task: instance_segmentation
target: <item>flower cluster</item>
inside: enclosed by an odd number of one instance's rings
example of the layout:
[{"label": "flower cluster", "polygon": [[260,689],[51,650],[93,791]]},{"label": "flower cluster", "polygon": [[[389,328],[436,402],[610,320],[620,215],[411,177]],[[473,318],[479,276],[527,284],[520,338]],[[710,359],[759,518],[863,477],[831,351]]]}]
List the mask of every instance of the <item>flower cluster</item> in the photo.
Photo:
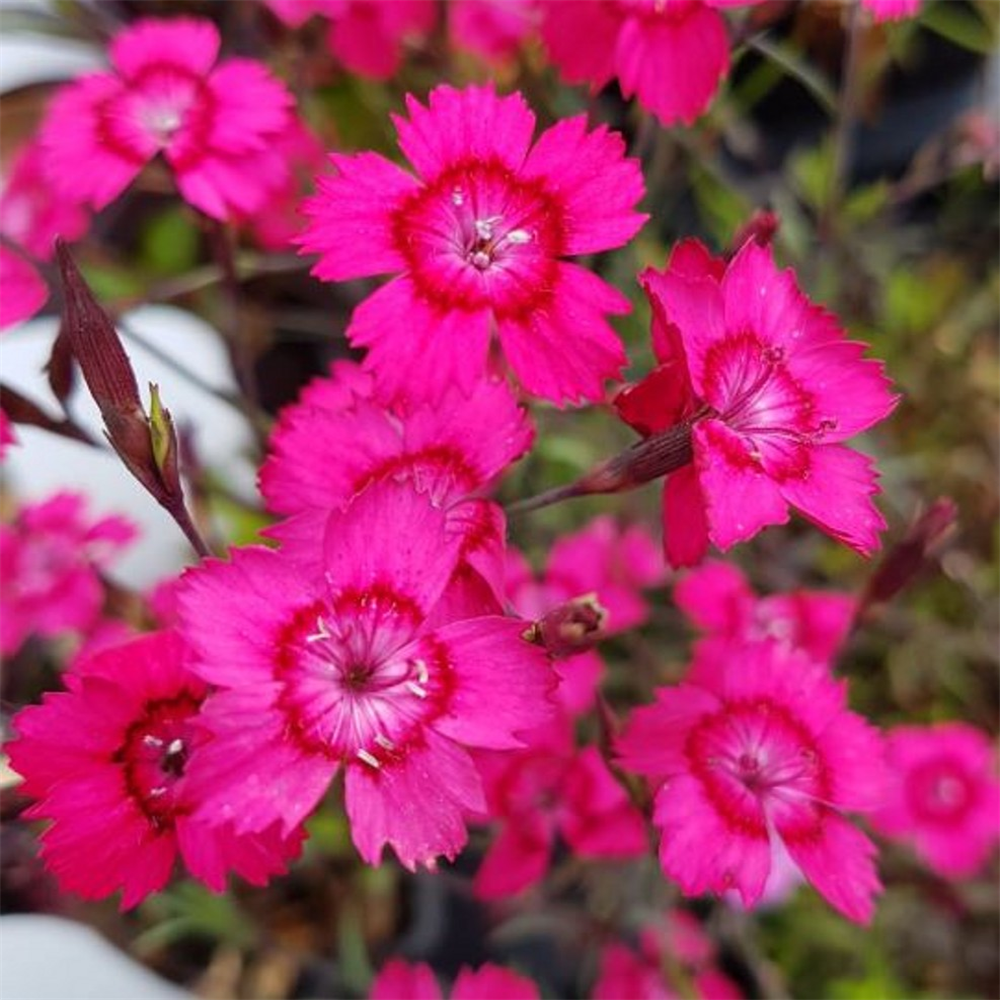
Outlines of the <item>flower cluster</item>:
[{"label": "flower cluster", "polygon": [[[792,508],[858,554],[873,555],[885,527],[874,460],[845,443],[887,418],[896,402],[881,363],[803,292],[758,225],[722,258],[690,239],[638,276],[651,310],[654,369],[633,385],[620,384],[630,358],[609,319],[631,308],[592,257],[627,245],[645,224],[643,167],[618,133],[579,114],[539,131],[525,96],[488,85],[436,86],[393,119],[405,167],[376,152],[331,153],[326,174],[318,138],[296,115],[290,89],[260,61],[221,54],[220,32],[205,18],[137,19],[110,42],[110,67],[57,90],[38,137],[15,164],[0,205],[1,326],[38,310],[46,293],[28,258],[49,260],[56,236],[71,242],[157,158],[181,198],[212,222],[238,225],[264,248],[295,244],[326,283],[389,276],[358,294],[344,333],[358,360],[337,359],[272,424],[258,478],[267,540],[206,557],[151,596],[141,621],[100,623],[107,592],[100,574],[134,532],[118,517],[88,523],[80,496],[65,494],[23,509],[1,531],[0,651],[16,654],[28,638],[79,633],[83,643],[57,691],[17,715],[9,753],[35,819],[47,821],[40,854],[64,887],[92,899],[119,892],[125,909],[166,886],[178,858],[195,878],[221,891],[230,872],[259,885],[295,860],[316,810],[343,807],[359,858],[378,866],[388,849],[408,871],[456,859],[476,826],[483,849],[471,889],[483,900],[517,895],[541,881],[563,848],[580,860],[624,864],[658,847],[660,869],[688,897],[711,892],[750,908],[804,879],[846,918],[867,925],[880,887],[873,842],[846,814],[863,814],[885,838],[907,840],[933,869],[953,878],[977,871],[998,840],[998,785],[986,736],[962,724],[879,732],[848,707],[847,685],[832,668],[867,603],[848,593],[800,588],[759,597],[741,569],[706,557],[787,522]],[[691,122],[706,110],[729,68],[728,0],[453,0],[446,29],[456,44],[503,64],[533,31],[566,79],[600,88],[612,80],[663,123]],[[600,403],[642,438],[593,472],[579,492],[610,493],[664,476],[662,546],[639,521],[602,514],[562,537],[509,540],[503,477],[532,447],[547,418],[541,404]],[[392,76],[410,44],[433,32],[439,6],[431,0],[266,0],[268,30],[298,29],[319,14],[338,65],[377,79]],[[739,996],[692,917],[678,910],[639,934],[639,952],[619,941],[604,947],[593,997],[674,995],[663,969],[678,962],[684,995]],[[651,590],[670,582],[675,606],[700,630],[686,674],[619,721],[598,641],[620,644],[667,602]],[[71,262],[66,327],[77,354],[87,354],[80,327],[102,332],[102,349],[78,358],[86,376],[121,345]],[[129,421],[157,475],[168,466],[183,508],[176,435],[167,464],[158,396],[147,419],[123,350],[131,388],[111,417]],[[486,966],[458,974],[451,996],[536,997],[536,985],[507,970]],[[369,995],[438,998],[443,994],[429,967],[390,960]],[[631,664],[635,706],[666,675]],[[886,18],[912,3],[869,3]],[[305,173],[318,174],[315,194],[301,201]]]}]

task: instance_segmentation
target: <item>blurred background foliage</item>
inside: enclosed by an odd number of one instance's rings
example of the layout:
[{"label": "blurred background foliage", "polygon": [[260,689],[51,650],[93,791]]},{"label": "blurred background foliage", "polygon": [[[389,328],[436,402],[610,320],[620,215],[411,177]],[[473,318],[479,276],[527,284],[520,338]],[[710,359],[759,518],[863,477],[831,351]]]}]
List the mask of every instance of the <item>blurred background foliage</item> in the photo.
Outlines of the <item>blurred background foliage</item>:
[{"label": "blurred background foliage", "polygon": [[[588,262],[634,299],[635,311],[619,323],[637,379],[651,368],[647,308],[634,279],[641,266],[662,267],[672,243],[691,234],[723,252],[756,208],[769,208],[781,217],[776,249],[812,298],[825,304],[885,363],[902,399],[894,416],[860,444],[879,459],[891,543],[932,499],[950,495],[959,505],[959,529],[937,566],[853,636],[837,667],[852,683],[852,706],[880,724],[962,718],[996,735],[998,697],[998,237],[998,4],[992,0],[928,0],[913,21],[879,25],[837,2],[775,3],[732,13],[733,68],[710,112],[690,128],[657,128],[611,86],[596,96],[561,84],[534,43],[511,65],[491,70],[471,56],[450,51],[443,33],[409,55],[399,76],[382,85],[340,72],[326,52],[316,23],[291,33],[253,2],[61,2],[45,12],[4,8],[3,31],[31,30],[101,42],[117,24],[140,15],[195,13],[216,19],[231,50],[266,58],[294,88],[305,116],[329,148],[371,148],[398,158],[388,114],[441,80],[457,83],[495,77],[503,89],[522,88],[543,124],[580,110],[621,130],[644,164],[651,221],[630,247]],[[130,914],[59,897],[33,861],[30,836],[16,824],[4,830],[4,908],[55,911],[90,922],[150,965],[207,997],[363,996],[373,971],[390,952],[428,960],[447,974],[463,963],[505,958],[536,977],[549,997],[589,988],[598,944],[614,929],[628,932],[680,900],[652,863],[623,869],[564,858],[551,879],[524,898],[485,909],[472,901],[469,880],[484,833],[454,866],[434,877],[358,865],[339,803],[331,800],[313,820],[307,852],[290,875],[261,891],[238,885],[222,898],[182,881]],[[882,871],[888,887],[871,930],[846,923],[808,889],[778,909],[749,916],[718,903],[688,903],[722,944],[724,969],[752,995],[840,998],[998,996],[996,861],[979,879],[950,884],[929,873],[902,847],[883,846]],[[173,301],[225,328],[225,300],[206,234],[194,212],[174,200],[155,169],[99,217],[79,256],[97,293],[115,308],[143,301]],[[255,357],[263,410],[272,415],[332,359],[350,354],[342,334],[351,310],[372,284],[321,285],[293,252],[265,253],[247,244],[238,249],[243,339]],[[633,439],[606,407],[561,411],[535,402],[537,446],[502,483],[501,498],[512,501],[576,476]],[[761,593],[805,585],[859,590],[872,568],[801,521],[763,533],[733,554]],[[617,708],[645,700],[655,684],[681,676],[693,636],[664,588],[653,595],[654,615],[647,627],[606,644],[606,695]],[[553,540],[603,511],[657,525],[659,492],[652,486],[619,497],[583,499],[511,520],[511,537],[540,567]],[[253,540],[266,518],[228,495],[204,469],[199,495],[232,544]],[[2,113],[5,161],[32,132],[50,89],[35,86],[5,96]],[[58,651],[31,646],[26,656],[56,659]],[[596,739],[596,719],[582,733]]]}]

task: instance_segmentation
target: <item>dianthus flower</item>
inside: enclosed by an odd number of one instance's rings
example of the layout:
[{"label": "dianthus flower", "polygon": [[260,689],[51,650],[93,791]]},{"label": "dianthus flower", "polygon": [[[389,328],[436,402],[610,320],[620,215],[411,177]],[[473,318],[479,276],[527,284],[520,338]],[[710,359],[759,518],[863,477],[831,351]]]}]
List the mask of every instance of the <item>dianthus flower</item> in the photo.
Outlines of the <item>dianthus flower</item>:
[{"label": "dianthus flower", "polygon": [[716,947],[694,916],[682,910],[668,912],[661,924],[652,924],[642,928],[638,936],[638,951],[616,942],[608,945],[602,950],[598,977],[591,994],[592,1000],[677,1000],[681,996],[668,980],[666,970],[675,963],[699,1000],[739,1000],[743,995],[739,987],[715,967]]},{"label": "dianthus flower", "polygon": [[883,807],[871,817],[874,829],[887,837],[911,843],[927,865],[946,878],[962,878],[974,875],[984,864],[1000,839],[1000,783],[996,775],[996,752],[991,740],[978,729],[958,721],[930,726],[900,726],[887,732],[886,755],[891,774]]},{"label": "dianthus flower", "polygon": [[[479,575],[502,601],[504,518],[500,506],[482,499],[468,500],[485,489],[503,470],[529,449],[534,433],[529,419],[502,379],[482,379],[467,398],[450,388],[437,405],[390,409],[370,399],[371,379],[351,362],[335,362],[329,378],[314,379],[303,392],[299,401],[283,410],[270,439],[270,453],[260,472],[260,488],[269,508],[279,513],[319,512],[309,522],[324,518],[330,508],[342,508],[369,484],[383,478],[408,479],[434,502],[448,509],[450,527],[463,538],[461,565]],[[270,532],[287,543],[304,536],[306,546],[313,546],[308,520],[300,519],[278,526]]]},{"label": "dianthus flower", "polygon": [[255,547],[233,550],[230,562],[209,561],[187,574],[178,596],[184,628],[197,652],[195,670],[222,690],[205,706],[205,717],[216,738],[206,747],[205,816],[234,821],[238,830],[262,830],[277,820],[290,830],[308,815],[340,769],[344,771],[346,807],[354,841],[364,860],[376,865],[387,842],[406,866],[433,865],[437,856],[454,857],[466,841],[466,816],[485,812],[484,789],[467,748],[509,749],[524,746],[517,733],[544,723],[552,712],[548,695],[554,683],[544,651],[523,639],[524,621],[489,615],[434,626],[433,615],[458,562],[460,542],[449,530],[445,514],[409,484],[381,480],[325,519],[325,531],[312,542],[323,554],[319,563],[301,562],[286,552]]},{"label": "dianthus flower", "polygon": [[89,214],[81,204],[70,199],[52,196],[52,185],[44,170],[44,155],[39,142],[35,140],[26,145],[16,156],[4,181],[0,202],[0,234],[38,260],[49,261],[54,254],[55,238],[60,235],[66,242],[73,242],[85,234],[89,225]]},{"label": "dianthus flower", "polygon": [[641,106],[667,125],[683,122],[690,124],[706,110],[729,68],[729,41],[724,19],[712,6],[731,5],[731,1],[715,4],[694,0],[539,0],[543,14],[542,35],[549,56],[569,83],[589,83],[595,93],[616,77],[625,98],[636,96]]},{"label": "dianthus flower", "polygon": [[40,503],[24,506],[11,524],[0,526],[0,653],[14,654],[30,634],[54,636],[66,631],[86,631],[99,621],[105,591],[97,573],[135,538],[135,528],[121,517],[111,516],[90,522],[85,513],[85,499],[76,493],[59,493]]},{"label": "dianthus flower", "polygon": [[745,243],[729,263],[713,258],[697,241],[685,241],[675,249],[663,274],[647,268],[640,278],[653,308],[653,346],[660,364],[645,380],[621,393],[616,402],[622,418],[646,435],[683,422],[691,423],[693,462],[669,474],[664,493],[664,540],[668,561],[677,567],[701,561],[709,541],[724,550],[755,535],[763,526],[786,523],[791,505],[833,537],[867,556],[877,549],[885,523],[870,497],[879,490],[872,460],[841,443],[885,418],[896,404],[880,362],[863,359],[865,345],[848,341],[832,315],[809,302],[798,288],[791,270],[777,270],[770,250],[751,240]]},{"label": "dianthus flower", "polygon": [[404,44],[422,41],[434,28],[437,15],[437,0],[265,0],[266,5],[283,23],[296,28],[317,14],[330,19],[327,41],[331,53],[353,74],[378,80],[388,80],[396,74],[400,66]]},{"label": "dianthus flower", "polygon": [[191,874],[217,892],[224,890],[227,871],[233,870],[255,884],[262,884],[298,852],[302,837],[300,830],[283,837],[274,828],[258,836],[235,835],[229,826],[211,826],[198,819],[189,781],[205,738],[197,717],[207,691],[205,683],[186,669],[186,646],[176,633],[159,631],[96,654],[63,676],[69,691],[45,694],[42,705],[22,709],[13,722],[18,738],[7,745],[13,769],[25,779],[21,790],[38,801],[25,812],[26,818],[53,821],[41,838],[41,856],[63,888],[93,900],[122,890],[122,909],[128,909],[166,885],[178,854]]},{"label": "dianthus flower", "polygon": [[162,152],[184,200],[215,219],[254,212],[286,178],[287,166],[271,145],[287,129],[293,99],[282,83],[261,63],[238,57],[216,64],[221,40],[216,26],[206,19],[180,17],[172,19],[141,18],[120,32],[111,43],[110,56],[113,71],[89,74],[59,90],[49,109],[40,137],[45,157],[45,168],[54,187],[63,195],[102,208],[116,198],[157,154]]},{"label": "dianthus flower", "polygon": [[[610,516],[599,516],[579,531],[559,539],[552,545],[543,575],[537,577],[522,554],[511,548],[507,554],[505,589],[510,605],[525,618],[536,619],[567,601],[589,594],[596,595],[597,602],[608,614],[602,629],[607,635],[623,632],[644,623],[650,610],[640,590],[660,582],[663,576],[662,563],[656,544],[644,529],[637,525],[620,528]],[[563,706],[574,715],[591,708],[603,667],[602,659],[593,649],[555,661],[554,666],[560,678],[558,697]]]},{"label": "dianthus flower", "polygon": [[513,59],[524,40],[539,20],[539,12],[536,0],[452,0],[448,8],[450,38],[455,47],[476,53],[490,63],[501,64]]},{"label": "dianthus flower", "polygon": [[[450,993],[450,1000],[539,1000],[539,990],[532,980],[487,962],[477,969],[461,967]],[[443,1000],[444,995],[432,970],[426,963],[412,964],[395,957],[384,965],[372,984],[368,1000]]]},{"label": "dianthus flower", "polygon": [[674,601],[695,624],[707,631],[712,639],[742,642],[771,638],[803,650],[816,662],[829,663],[846,638],[856,611],[856,598],[844,593],[799,590],[757,598],[743,573],[733,564],[712,560],[683,576],[674,587]]},{"label": "dianthus flower", "polygon": [[32,317],[42,307],[48,296],[48,290],[38,271],[19,253],[7,246],[0,246],[0,330],[4,330]]},{"label": "dianthus flower", "polygon": [[346,334],[354,345],[370,348],[363,364],[375,375],[379,398],[437,401],[452,384],[467,395],[485,372],[493,323],[506,358],[527,391],[552,400],[601,399],[603,379],[617,377],[627,358],[605,314],[628,312],[628,300],[590,272],[561,258],[623,246],[646,219],[631,208],[644,193],[638,161],[625,158],[622,138],[601,126],[588,133],[584,116],[564,120],[544,132],[531,148],[535,119],[520,93],[499,98],[490,87],[438,87],[430,92],[428,108],[407,96],[409,119],[395,117],[400,146],[419,176],[415,177],[376,153],[331,156],[337,175],[318,179],[319,195],[305,203],[311,222],[300,240],[304,251],[321,254],[313,273],[324,280],[343,280],[377,274],[400,273],[356,308]]},{"label": "dianthus flower", "polygon": [[477,873],[474,884],[475,893],[482,898],[496,898],[516,894],[541,880],[549,867],[557,835],[580,859],[627,858],[646,855],[649,845],[642,816],[609,771],[596,747],[575,748],[571,720],[566,715],[525,737],[530,740],[528,749],[512,752],[479,752],[475,760],[483,777],[491,816],[500,822],[500,828]]},{"label": "dianthus flower", "polygon": [[875,845],[840,815],[840,810],[872,810],[883,790],[882,748],[878,733],[845,707],[846,689],[822,666],[811,662],[803,653],[770,640],[735,649],[725,668],[698,672],[698,681],[658,690],[656,704],[636,710],[617,747],[623,766],[657,781],[654,822],[661,832],[660,861],[665,874],[677,881],[687,895],[737,889],[745,906],[753,906],[762,894],[772,865],[773,845],[779,838],[808,881],[837,909],[856,922],[867,923],[873,912],[873,896],[880,888],[874,864]]}]

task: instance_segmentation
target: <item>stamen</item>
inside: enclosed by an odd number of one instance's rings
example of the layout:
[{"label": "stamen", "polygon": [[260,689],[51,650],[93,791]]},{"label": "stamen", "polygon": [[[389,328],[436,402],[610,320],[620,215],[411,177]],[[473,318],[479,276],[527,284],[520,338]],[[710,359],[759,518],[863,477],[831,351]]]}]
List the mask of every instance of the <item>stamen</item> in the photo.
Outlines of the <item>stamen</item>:
[{"label": "stamen", "polygon": [[381,765],[377,758],[366,750],[362,749],[358,749],[356,752],[356,756],[364,763],[375,769],[380,769]]},{"label": "stamen", "polygon": [[429,679],[429,673],[427,665],[424,660],[418,658],[412,662],[417,671],[417,677],[420,684],[422,685],[427,683]]},{"label": "stamen", "polygon": [[167,788],[164,786],[157,786],[157,787],[150,789],[148,793],[148,798],[155,798],[163,796],[167,792]]},{"label": "stamen", "polygon": [[315,633],[306,636],[305,643],[313,643],[333,638],[332,634],[328,629],[322,616],[317,616],[316,626],[317,630]]},{"label": "stamen", "polygon": [[427,697],[427,690],[412,680],[409,680],[404,683],[406,688],[417,697],[422,699]]},{"label": "stamen", "polygon": [[465,200],[463,192],[460,187],[455,187],[452,192],[451,197],[452,203],[456,206],[462,206]]},{"label": "stamen", "polygon": [[507,234],[506,239],[510,242],[516,245],[523,245],[531,242],[533,236],[528,231],[520,229],[514,229]]},{"label": "stamen", "polygon": [[184,747],[184,743],[182,739],[176,738],[168,745],[166,753],[169,755],[175,755],[183,751]]},{"label": "stamen", "polygon": [[395,744],[382,734],[376,734],[375,741],[379,746],[386,750],[390,751],[395,749]]},{"label": "stamen", "polygon": [[148,734],[143,736],[143,745],[152,748],[160,748],[163,744],[162,740],[150,734]]},{"label": "stamen", "polygon": [[496,224],[502,221],[502,216],[495,215],[484,219],[478,219],[474,221],[474,228],[477,236],[480,240],[487,241],[492,240]]}]

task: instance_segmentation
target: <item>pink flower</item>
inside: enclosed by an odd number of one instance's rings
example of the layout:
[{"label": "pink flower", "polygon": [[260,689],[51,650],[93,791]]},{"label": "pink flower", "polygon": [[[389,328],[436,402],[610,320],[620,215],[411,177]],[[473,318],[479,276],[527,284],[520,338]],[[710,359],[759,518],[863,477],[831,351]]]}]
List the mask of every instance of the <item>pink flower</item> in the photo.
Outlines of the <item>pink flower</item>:
[{"label": "pink flower", "polygon": [[42,837],[41,856],[63,888],[94,900],[122,889],[122,909],[129,909],[167,883],[178,853],[192,875],[216,891],[224,891],[226,872],[232,869],[254,884],[262,884],[299,851],[301,832],[282,838],[273,829],[257,837],[235,836],[231,829],[210,827],[194,815],[198,801],[190,795],[189,775],[196,767],[204,736],[198,725],[198,713],[207,686],[185,668],[186,649],[176,633],[159,631],[93,656],[75,671],[65,674],[68,692],[45,695],[42,705],[26,708],[15,717],[14,726],[19,738],[7,745],[12,766],[24,779],[23,792],[38,800],[24,815],[53,821]]},{"label": "pink flower", "polygon": [[386,476],[411,479],[437,503],[446,503],[480,491],[530,448],[534,433],[529,419],[504,382],[497,379],[482,379],[467,397],[449,389],[437,405],[390,409],[369,398],[370,383],[351,362],[338,362],[328,379],[314,379],[297,403],[284,408],[271,436],[269,454],[260,472],[260,488],[271,510],[289,515],[310,508],[342,507],[370,483]]},{"label": "pink flower", "polygon": [[871,819],[876,830],[887,837],[911,843],[927,865],[947,878],[971,877],[984,865],[1000,838],[1000,784],[996,776],[996,755],[991,739],[967,723],[953,722],[927,726],[900,726],[887,732],[887,756],[891,777],[885,804]]},{"label": "pink flower", "polygon": [[347,0],[333,17],[328,38],[330,50],[350,72],[380,80],[389,80],[399,70],[404,42],[420,42],[432,31],[436,20],[436,0]]},{"label": "pink flower", "polygon": [[589,83],[595,93],[617,76],[624,97],[636,96],[641,106],[667,125],[683,122],[690,124],[706,110],[729,68],[729,41],[724,20],[718,12],[699,0],[539,0],[544,16],[541,33],[550,57],[570,83]]},{"label": "pink flower", "polygon": [[876,22],[892,21],[905,19],[916,15],[922,0],[861,0],[861,5],[870,12]]},{"label": "pink flower", "polygon": [[0,233],[39,260],[49,260],[53,257],[55,237],[60,236],[67,242],[73,242],[85,234],[89,225],[89,213],[77,202],[52,195],[52,186],[43,168],[43,151],[36,139],[21,149],[12,164],[0,197]]},{"label": "pink flower", "polygon": [[649,846],[643,818],[609,771],[596,747],[575,749],[570,718],[564,716],[531,734],[528,749],[515,752],[482,752],[476,755],[477,766],[483,776],[490,813],[501,826],[477,873],[473,888],[482,899],[515,895],[544,878],[558,835],[578,857],[589,859],[608,858],[622,859],[646,855]]},{"label": "pink flower", "polygon": [[465,817],[485,811],[482,783],[467,748],[511,749],[524,745],[517,734],[547,721],[552,680],[545,653],[523,639],[524,622],[497,616],[471,618],[433,627],[433,615],[459,559],[460,539],[449,532],[445,513],[406,483],[378,482],[363,492],[345,510],[331,513],[312,545],[323,554],[319,565],[259,546],[234,550],[228,563],[213,560],[186,574],[179,598],[183,625],[197,653],[195,671],[222,690],[206,704],[205,717],[216,737],[206,748],[205,819],[233,820],[238,831],[266,829],[277,820],[289,831],[309,814],[338,770],[344,770],[346,807],[355,844],[366,862],[377,865],[387,842],[406,866],[433,865],[438,854],[453,858],[466,841]]},{"label": "pink flower", "polygon": [[[534,431],[525,411],[519,407],[505,382],[493,379],[479,381],[468,398],[448,389],[437,406],[389,409],[370,399],[371,381],[357,366],[347,361],[334,364],[330,378],[314,380],[303,392],[299,402],[283,410],[270,439],[270,453],[261,470],[260,487],[270,509],[288,515],[312,509],[317,512],[309,521],[289,521],[269,532],[289,544],[302,537],[306,546],[314,549],[315,520],[324,518],[330,508],[342,508],[369,484],[383,478],[411,481],[419,491],[428,493],[433,502],[447,508],[450,528],[464,539],[460,565],[481,577],[501,601],[505,521],[500,507],[483,499],[466,499],[484,492],[495,478],[529,449]],[[502,610],[497,602],[493,608],[481,607],[475,614]]]},{"label": "pink flower", "polygon": [[44,282],[34,267],[21,255],[7,246],[0,246],[0,330],[4,330],[32,317],[42,307],[48,296],[48,290]]},{"label": "pink flower", "polygon": [[690,981],[694,989],[693,995],[700,1000],[740,1000],[743,994],[737,985],[713,966],[717,951],[696,917],[682,910],[675,910],[666,914],[663,923],[645,926],[640,932],[638,953],[620,943],[614,942],[603,949],[598,979],[591,994],[593,1000],[676,1000],[679,996],[667,979],[665,972],[675,961],[680,964],[685,982]]},{"label": "pink flower", "polygon": [[501,64],[510,60],[516,55],[523,41],[536,25],[539,12],[536,0],[451,0],[449,7],[449,29],[452,42],[456,47],[474,52],[489,62]]},{"label": "pink flower", "polygon": [[499,98],[490,87],[438,87],[431,92],[427,108],[408,96],[409,119],[395,118],[401,146],[418,178],[374,153],[332,156],[337,176],[318,179],[319,195],[305,203],[311,222],[301,240],[304,250],[322,255],[313,272],[322,279],[339,281],[376,274],[400,273],[356,308],[346,334],[354,345],[370,348],[364,364],[375,376],[379,398],[437,401],[452,384],[468,395],[485,371],[493,324],[509,364],[527,391],[554,400],[602,398],[602,380],[618,376],[627,358],[605,315],[629,311],[626,298],[588,271],[560,258],[621,246],[633,236],[646,217],[631,210],[644,191],[638,162],[625,158],[623,140],[602,126],[588,133],[583,116],[562,121],[543,133],[529,150],[536,120],[520,94]]},{"label": "pink flower", "polygon": [[873,860],[875,845],[839,815],[841,810],[872,810],[882,791],[882,750],[878,733],[845,707],[846,687],[799,651],[768,641],[746,646],[728,660],[728,668],[699,674],[699,682],[658,690],[656,705],[637,709],[618,747],[623,766],[658,781],[653,822],[661,829],[660,862],[665,874],[676,880],[687,895],[736,889],[747,907],[759,900],[772,866],[772,852],[779,839],[806,877],[835,908],[856,922],[867,923],[873,912],[873,896],[880,888]]},{"label": "pink flower", "polygon": [[378,80],[389,80],[399,70],[404,44],[420,42],[433,30],[436,19],[436,0],[265,0],[266,4],[278,18],[291,27],[298,27],[314,14],[319,14],[331,20],[327,39],[331,53],[352,73]]},{"label": "pink flower", "polygon": [[69,630],[86,631],[98,622],[104,598],[104,590],[98,574],[135,536],[135,527],[117,515],[90,522],[85,513],[85,499],[79,494],[60,493],[40,503],[24,506],[11,524],[0,527],[0,653],[13,654],[30,635],[54,636]]},{"label": "pink flower", "polygon": [[267,250],[289,250],[304,224],[299,209],[303,195],[312,191],[312,180],[327,160],[324,148],[318,137],[297,119],[291,119],[288,128],[271,142],[271,149],[286,162],[287,168],[278,185],[270,191],[264,203],[241,220],[248,228],[257,244]]},{"label": "pink flower", "polygon": [[[533,981],[501,967],[488,963],[475,970],[465,966],[460,970],[450,994],[452,1000],[539,1000],[539,990]],[[384,965],[374,980],[369,995],[369,1000],[443,1000],[443,994],[431,968],[426,963],[412,964],[395,957]]]},{"label": "pink flower", "polygon": [[756,597],[742,572],[734,565],[713,560],[686,575],[675,585],[674,598],[678,607],[713,638],[728,641],[747,642],[769,638],[803,650],[816,662],[830,663],[848,634],[856,609],[856,600],[849,594],[802,590],[760,598]]},{"label": "pink flower", "polygon": [[769,249],[747,241],[728,264],[711,258],[700,244],[689,240],[677,246],[664,273],[646,270],[641,277],[654,311],[653,342],[661,366],[616,401],[623,418],[646,435],[685,420],[692,421],[693,463],[669,475],[664,496],[665,545],[669,563],[690,566],[701,560],[710,541],[723,550],[756,534],[763,526],[786,523],[791,505],[832,536],[867,556],[877,549],[885,522],[870,499],[878,490],[872,460],[840,443],[881,421],[895,405],[880,362],[863,359],[864,345],[846,340],[832,315],[811,304],[800,292],[791,271],[778,271]]},{"label": "pink flower", "polygon": [[263,64],[247,59],[228,59],[216,65],[220,43],[218,30],[209,20],[180,17],[167,20],[143,18],[117,34],[109,50],[113,71],[90,74],[60,90],[51,105],[41,133],[46,170],[59,194],[102,208],[116,198],[159,152],[164,155],[184,199],[212,218],[225,219],[254,212],[285,179],[288,167],[272,144],[288,127],[292,97]]},{"label": "pink flower", "polygon": [[[609,516],[599,516],[580,531],[557,540],[551,549],[544,574],[537,579],[525,557],[515,550],[508,551],[505,588],[508,600],[520,615],[534,620],[571,599],[594,593],[599,603],[608,612],[606,629],[609,634],[624,632],[643,623],[648,618],[649,608],[640,590],[661,582],[663,576],[662,563],[656,544],[640,525],[621,527]],[[558,696],[564,707],[572,714],[582,713],[592,707],[603,664],[595,650],[587,651],[554,663],[560,678]]]}]

